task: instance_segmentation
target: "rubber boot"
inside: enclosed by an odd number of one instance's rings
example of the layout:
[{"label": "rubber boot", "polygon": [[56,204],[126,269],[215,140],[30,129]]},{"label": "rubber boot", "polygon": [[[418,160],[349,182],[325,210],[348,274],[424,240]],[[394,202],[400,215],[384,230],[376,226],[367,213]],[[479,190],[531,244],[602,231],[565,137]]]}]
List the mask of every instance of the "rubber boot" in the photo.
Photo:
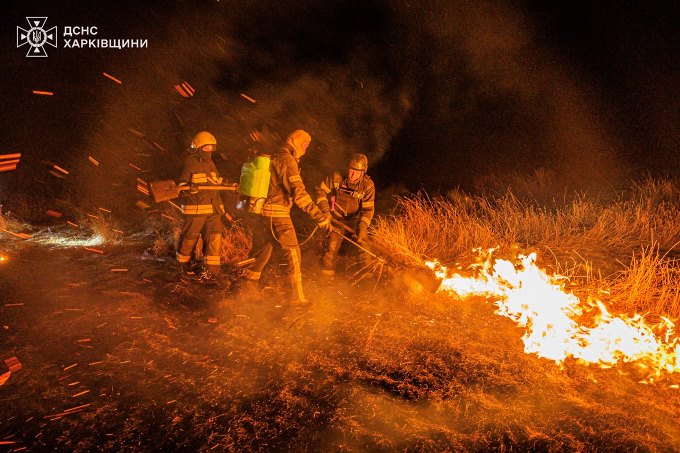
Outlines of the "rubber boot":
[{"label": "rubber boot", "polygon": [[179,276],[180,280],[196,281],[200,279],[200,275],[196,272],[192,263],[188,262],[183,262],[179,264],[180,271]]},{"label": "rubber boot", "polygon": [[302,280],[292,282],[291,297],[290,301],[291,305],[303,305],[308,302],[304,294],[302,284]]}]

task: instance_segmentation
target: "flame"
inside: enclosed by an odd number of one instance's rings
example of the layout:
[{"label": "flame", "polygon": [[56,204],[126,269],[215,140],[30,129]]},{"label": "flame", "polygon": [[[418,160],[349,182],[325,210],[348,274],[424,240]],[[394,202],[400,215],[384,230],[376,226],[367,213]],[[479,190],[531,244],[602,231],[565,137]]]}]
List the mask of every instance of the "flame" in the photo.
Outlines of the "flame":
[{"label": "flame", "polygon": [[[567,278],[559,275],[549,275],[536,265],[536,253],[518,256],[515,260],[491,259],[493,248],[479,255],[486,260],[471,267],[474,276],[468,277],[457,274],[449,275],[448,269],[436,261],[426,263],[442,281],[438,291],[462,297],[483,296],[495,300],[497,314],[511,319],[525,330],[523,338],[525,352],[552,360],[561,365],[569,356],[587,364],[597,364],[603,367],[609,367],[626,362],[631,362],[649,371],[649,382],[665,373],[680,372],[680,339],[674,336],[674,322],[664,317],[658,325],[648,325],[642,316],[611,315],[601,301],[588,297],[585,303],[571,292],[565,289]],[[579,322],[585,314],[593,318],[586,325]]]}]

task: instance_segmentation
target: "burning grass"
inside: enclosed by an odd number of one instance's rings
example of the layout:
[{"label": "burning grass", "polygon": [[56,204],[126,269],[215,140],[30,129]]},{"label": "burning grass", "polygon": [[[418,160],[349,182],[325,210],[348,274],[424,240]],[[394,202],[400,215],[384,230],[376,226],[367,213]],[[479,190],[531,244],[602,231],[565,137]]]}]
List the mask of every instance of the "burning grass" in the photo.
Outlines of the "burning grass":
[{"label": "burning grass", "polygon": [[[680,242],[680,192],[676,181],[661,179],[647,179],[610,202],[597,202],[580,195],[560,206],[545,207],[532,200],[521,199],[509,191],[499,196],[472,196],[456,191],[450,192],[446,198],[432,198],[423,193],[407,197],[398,197],[394,215],[376,220],[372,235],[381,246],[416,266],[421,266],[424,261],[436,258],[444,262],[472,262],[471,251],[476,248],[495,247],[499,254],[514,254],[518,251],[540,250],[545,257],[554,256],[558,267],[564,268],[569,261],[582,263],[572,269],[572,277],[588,277],[594,283],[611,287],[620,310],[657,311],[676,317],[680,316],[677,286],[672,283],[677,274],[677,261],[672,258]],[[629,257],[633,257],[627,269],[621,270]]]}]

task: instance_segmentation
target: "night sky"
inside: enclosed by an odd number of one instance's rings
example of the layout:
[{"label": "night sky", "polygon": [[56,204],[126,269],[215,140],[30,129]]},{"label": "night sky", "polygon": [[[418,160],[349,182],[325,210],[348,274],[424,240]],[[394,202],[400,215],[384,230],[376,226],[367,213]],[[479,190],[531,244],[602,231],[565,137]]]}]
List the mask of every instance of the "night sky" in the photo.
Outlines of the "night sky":
[{"label": "night sky", "polygon": [[[246,151],[246,135],[263,122],[280,134],[305,127],[315,139],[303,164],[310,181],[345,161],[352,152],[367,153],[378,188],[399,185],[411,190],[445,191],[457,186],[470,191],[484,178],[549,169],[562,183],[585,188],[611,187],[644,174],[679,174],[680,76],[677,10],[670,2],[606,2],[361,1],[197,1],[138,2],[14,1],[4,2],[0,40],[2,56],[0,153],[24,153],[19,171],[0,175],[0,189],[37,192],[63,191],[44,175],[45,160],[72,169],[71,192],[78,188],[87,203],[116,193],[101,186],[102,179],[135,180],[129,162],[145,170],[147,179],[176,176],[184,148],[195,131],[208,128],[219,138],[223,172],[236,177]],[[25,48],[16,48],[16,26],[26,27],[25,16],[48,16],[48,26],[59,26],[59,49],[47,47],[49,58],[25,58]],[[147,49],[63,49],[62,32],[65,25],[98,26],[98,38],[142,38],[150,41]],[[172,87],[186,80],[196,89],[196,96],[184,99]],[[97,174],[88,169],[87,155],[97,156],[103,163]],[[101,75],[105,71],[124,82],[119,86]],[[31,90],[53,91],[52,97],[34,95]]]}]

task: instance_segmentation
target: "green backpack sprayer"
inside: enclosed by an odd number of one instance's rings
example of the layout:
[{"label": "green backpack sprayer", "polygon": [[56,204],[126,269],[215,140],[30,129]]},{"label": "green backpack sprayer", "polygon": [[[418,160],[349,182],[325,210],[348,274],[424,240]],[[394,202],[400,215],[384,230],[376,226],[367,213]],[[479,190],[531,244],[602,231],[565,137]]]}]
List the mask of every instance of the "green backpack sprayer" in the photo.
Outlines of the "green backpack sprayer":
[{"label": "green backpack sprayer", "polygon": [[239,192],[242,196],[247,197],[247,209],[249,213],[260,214],[267,197],[270,179],[270,155],[259,155],[252,159],[242,165],[239,187]]}]

